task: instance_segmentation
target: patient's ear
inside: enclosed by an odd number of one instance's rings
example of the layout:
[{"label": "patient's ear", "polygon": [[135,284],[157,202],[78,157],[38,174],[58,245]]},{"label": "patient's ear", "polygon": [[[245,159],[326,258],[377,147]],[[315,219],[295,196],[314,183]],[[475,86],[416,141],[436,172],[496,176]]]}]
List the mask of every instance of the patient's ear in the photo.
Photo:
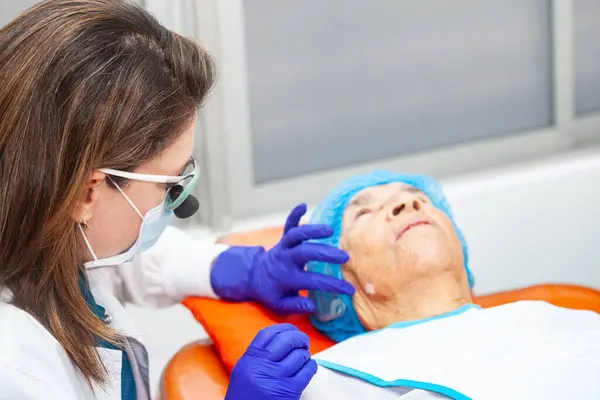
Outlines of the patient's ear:
[{"label": "patient's ear", "polygon": [[87,223],[93,216],[93,210],[99,196],[99,186],[104,183],[107,175],[99,171],[94,171],[91,175],[80,199],[79,199],[71,217],[76,223],[83,224]]}]

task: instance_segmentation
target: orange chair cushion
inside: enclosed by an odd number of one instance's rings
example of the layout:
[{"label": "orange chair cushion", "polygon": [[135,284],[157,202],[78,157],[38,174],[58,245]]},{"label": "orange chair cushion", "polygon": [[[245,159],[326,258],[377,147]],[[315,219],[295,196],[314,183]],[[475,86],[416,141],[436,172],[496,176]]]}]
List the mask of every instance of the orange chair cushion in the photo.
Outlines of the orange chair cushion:
[{"label": "orange chair cushion", "polygon": [[559,307],[583,310],[591,310],[600,313],[600,291],[595,289],[585,287],[576,285],[560,284],[543,284],[509,291],[480,296],[475,298],[475,302],[483,308],[487,308],[512,302],[525,300],[534,301],[544,301]]},{"label": "orange chair cushion", "polygon": [[230,370],[251,342],[254,337],[261,329],[274,324],[287,322],[293,324],[308,335],[310,340],[310,353],[315,354],[331,346],[333,342],[313,328],[306,316],[298,315],[285,317],[276,315],[253,303],[230,303],[216,300],[191,298],[184,301],[184,305],[192,312],[194,316],[203,326],[215,345],[226,368]]},{"label": "orange chair cushion", "polygon": [[202,399],[206,400],[221,399],[225,397],[229,380],[229,371],[225,368],[217,351],[212,345],[204,343],[192,343],[180,350],[170,361],[163,372],[161,383],[160,398],[168,400],[183,400]]},{"label": "orange chair cushion", "polygon": [[[254,337],[262,328],[278,323],[287,322],[293,324],[308,335],[311,342],[310,353],[314,354],[331,346],[333,342],[317,331],[310,324],[306,315],[286,317],[276,315],[253,303],[230,303],[211,299],[189,298],[183,303],[203,326],[214,343],[226,368],[230,370],[241,356]],[[537,300],[546,301],[555,305],[575,309],[587,309],[600,312],[600,291],[572,285],[540,285],[522,289],[475,297],[474,302],[485,308],[522,300]],[[277,243],[281,234],[281,228],[273,228],[260,231],[238,235],[233,235],[219,241],[237,245],[261,245],[268,248]]]}]

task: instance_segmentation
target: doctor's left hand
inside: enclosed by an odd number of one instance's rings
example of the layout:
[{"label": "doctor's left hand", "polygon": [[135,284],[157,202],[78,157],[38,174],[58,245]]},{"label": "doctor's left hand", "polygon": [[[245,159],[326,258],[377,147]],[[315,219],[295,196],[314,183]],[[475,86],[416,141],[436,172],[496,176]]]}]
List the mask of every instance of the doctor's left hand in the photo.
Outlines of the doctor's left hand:
[{"label": "doctor's left hand", "polygon": [[279,324],[265,328],[258,333],[243,355],[235,365],[232,371],[225,400],[299,400],[302,394],[317,371],[317,364],[311,357],[309,350],[309,340],[306,334],[289,324]]},{"label": "doctor's left hand", "polygon": [[315,306],[311,300],[298,294],[298,290],[318,290],[350,295],[354,294],[354,287],[346,281],[322,274],[304,271],[305,264],[312,261],[340,264],[347,262],[349,257],[343,250],[320,243],[306,243],[310,240],[327,238],[333,234],[333,229],[326,225],[298,225],[306,210],[306,205],[300,204],[293,209],[287,219],[282,237],[278,244],[268,251],[261,247],[232,247],[222,253],[215,261],[211,275],[211,284],[216,294],[224,300],[235,301],[257,301],[267,308],[280,314],[309,313],[314,311]]}]

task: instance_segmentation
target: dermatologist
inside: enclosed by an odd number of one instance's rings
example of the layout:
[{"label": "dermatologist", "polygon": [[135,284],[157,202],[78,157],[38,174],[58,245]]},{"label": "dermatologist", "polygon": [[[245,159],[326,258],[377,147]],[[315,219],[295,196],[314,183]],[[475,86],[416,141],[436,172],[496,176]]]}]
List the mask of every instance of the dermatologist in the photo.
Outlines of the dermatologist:
[{"label": "dermatologist", "polygon": [[[173,217],[188,218],[196,212],[199,202],[191,195],[200,177],[199,163],[192,157],[196,115],[213,88],[215,71],[211,57],[196,43],[166,29],[140,7],[123,0],[44,0],[0,29],[0,399],[149,399],[148,356],[142,339],[127,316],[124,303],[150,307],[170,306],[189,296],[215,297],[231,301],[256,301],[278,313],[310,313],[315,307],[309,299],[297,295],[303,289],[352,294],[353,286],[337,278],[303,271],[308,261],[344,264],[349,257],[341,250],[310,241],[331,236],[331,228],[320,225],[297,226],[306,209],[302,204],[290,213],[280,242],[272,249],[201,244],[169,225]],[[307,336],[287,324],[261,330],[233,371],[226,399],[298,399],[316,371],[316,363],[309,357]]]}]

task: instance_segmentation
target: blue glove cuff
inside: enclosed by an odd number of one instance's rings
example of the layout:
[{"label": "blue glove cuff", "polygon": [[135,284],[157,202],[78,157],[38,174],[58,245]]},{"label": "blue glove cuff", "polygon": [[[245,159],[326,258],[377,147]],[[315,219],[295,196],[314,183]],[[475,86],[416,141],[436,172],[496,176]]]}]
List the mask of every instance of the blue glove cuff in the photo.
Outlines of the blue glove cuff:
[{"label": "blue glove cuff", "polygon": [[257,260],[265,253],[264,247],[233,246],[220,254],[214,262],[210,277],[212,287],[215,294],[224,300],[238,302],[255,300],[254,292],[251,286],[250,281],[251,270],[254,266]]}]

